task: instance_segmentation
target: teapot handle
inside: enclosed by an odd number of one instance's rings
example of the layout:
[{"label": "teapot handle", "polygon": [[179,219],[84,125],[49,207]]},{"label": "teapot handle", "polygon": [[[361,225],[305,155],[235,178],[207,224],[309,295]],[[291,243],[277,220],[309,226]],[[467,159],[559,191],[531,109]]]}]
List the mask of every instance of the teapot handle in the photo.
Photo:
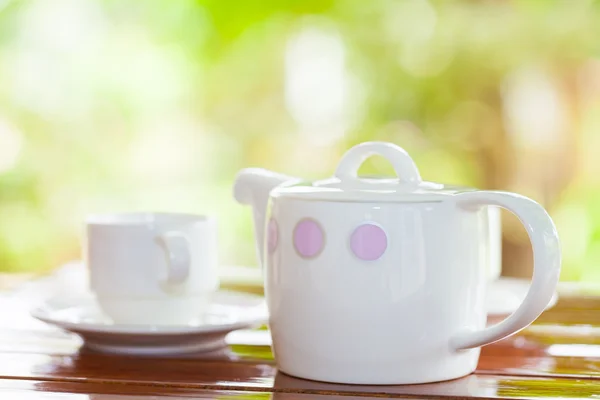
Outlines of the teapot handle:
[{"label": "teapot handle", "polygon": [[349,179],[356,179],[358,170],[365,160],[374,155],[380,155],[386,158],[392,165],[400,181],[410,183],[420,183],[422,180],[416,164],[404,149],[394,144],[386,142],[364,142],[353,147],[346,152],[339,163],[335,172],[335,176],[340,180]]},{"label": "teapot handle", "polygon": [[483,206],[498,206],[506,209],[516,215],[524,225],[530,238],[533,249],[534,267],[532,282],[528,292],[524,300],[517,310],[503,321],[493,326],[480,330],[460,332],[451,338],[450,345],[455,350],[469,349],[489,344],[507,337],[523,329],[533,322],[544,310],[553,297],[559,279],[561,260],[561,253],[558,234],[552,220],[543,207],[531,199],[513,193],[496,191],[477,191],[463,193],[456,196],[457,206],[476,210]]}]

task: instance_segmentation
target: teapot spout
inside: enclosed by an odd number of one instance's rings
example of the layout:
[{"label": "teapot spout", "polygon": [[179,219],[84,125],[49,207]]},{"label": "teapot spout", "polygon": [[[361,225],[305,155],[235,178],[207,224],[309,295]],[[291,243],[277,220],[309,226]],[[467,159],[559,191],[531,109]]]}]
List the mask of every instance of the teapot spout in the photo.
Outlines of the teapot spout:
[{"label": "teapot spout", "polygon": [[255,238],[258,256],[260,264],[264,266],[264,248],[267,207],[270,193],[272,189],[287,182],[293,182],[299,179],[264,169],[258,168],[248,168],[240,171],[236,177],[233,190],[235,200],[241,204],[252,206],[254,224]]}]

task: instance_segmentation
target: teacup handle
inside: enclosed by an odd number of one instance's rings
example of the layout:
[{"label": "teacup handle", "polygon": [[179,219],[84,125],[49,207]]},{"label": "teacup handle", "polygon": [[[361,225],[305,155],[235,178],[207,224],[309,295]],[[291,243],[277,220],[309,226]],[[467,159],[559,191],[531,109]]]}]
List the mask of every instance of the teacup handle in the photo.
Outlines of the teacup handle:
[{"label": "teacup handle", "polygon": [[180,284],[186,281],[189,275],[191,260],[190,244],[187,238],[182,232],[176,231],[168,231],[156,237],[157,242],[161,245],[166,253],[168,270],[167,274],[166,284]]},{"label": "teacup handle", "polygon": [[481,330],[460,332],[451,338],[450,346],[457,350],[473,348],[483,346],[505,338],[523,329],[529,325],[543,312],[553,296],[559,279],[561,260],[561,253],[558,234],[552,220],[544,208],[534,201],[526,197],[512,193],[495,191],[475,191],[460,194],[456,196],[457,204],[461,207],[475,210],[483,206],[493,205],[501,207],[515,214],[526,228],[533,248],[534,268],[532,281],[528,292],[524,300],[517,310],[503,321],[495,325]]},{"label": "teacup handle", "polygon": [[357,179],[357,174],[359,167],[363,164],[365,160],[374,155],[380,155],[386,158],[392,165],[400,181],[414,183],[420,183],[422,180],[417,166],[407,152],[402,148],[392,143],[384,142],[364,142],[353,147],[346,152],[340,161],[335,171],[335,175],[339,180],[350,179]]}]

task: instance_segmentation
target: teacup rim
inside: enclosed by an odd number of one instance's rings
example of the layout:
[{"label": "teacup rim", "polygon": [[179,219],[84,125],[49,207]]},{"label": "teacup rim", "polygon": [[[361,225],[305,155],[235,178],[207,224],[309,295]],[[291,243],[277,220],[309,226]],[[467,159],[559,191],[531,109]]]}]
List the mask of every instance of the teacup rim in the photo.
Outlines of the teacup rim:
[{"label": "teacup rim", "polygon": [[129,212],[118,212],[90,213],[85,218],[85,224],[89,226],[142,226],[150,224],[173,223],[184,223],[207,222],[214,221],[215,217],[211,215],[180,212],[150,211],[133,211]]}]

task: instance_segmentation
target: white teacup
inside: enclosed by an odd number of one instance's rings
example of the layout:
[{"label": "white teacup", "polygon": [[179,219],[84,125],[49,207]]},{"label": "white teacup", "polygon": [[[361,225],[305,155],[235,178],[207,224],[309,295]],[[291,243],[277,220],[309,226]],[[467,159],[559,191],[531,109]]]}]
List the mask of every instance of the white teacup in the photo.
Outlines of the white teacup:
[{"label": "white teacup", "polygon": [[141,324],[160,325],[187,324],[201,315],[219,284],[217,269],[217,236],[216,221],[210,217],[195,215],[171,213],[126,213],[95,215],[87,218],[87,240],[85,244],[84,256],[90,275],[90,285],[102,310],[117,324]]}]

